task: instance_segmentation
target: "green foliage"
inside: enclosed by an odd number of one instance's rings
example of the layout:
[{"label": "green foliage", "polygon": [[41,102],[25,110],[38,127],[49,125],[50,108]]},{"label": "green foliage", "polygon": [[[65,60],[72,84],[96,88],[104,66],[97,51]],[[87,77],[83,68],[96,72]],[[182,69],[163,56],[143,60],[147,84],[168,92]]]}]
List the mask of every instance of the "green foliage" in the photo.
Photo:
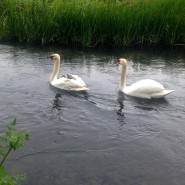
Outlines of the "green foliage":
[{"label": "green foliage", "polygon": [[97,44],[119,46],[128,46],[137,44],[142,45],[146,45],[168,44],[172,45],[179,44],[185,44],[185,0],[101,0],[21,0],[1,0],[0,7],[2,11],[0,14],[0,38],[6,38],[17,39],[22,42],[40,42],[44,44],[55,42],[69,45],[96,46]]},{"label": "green foliage", "polygon": [[2,165],[0,168],[0,185],[18,185],[18,181],[23,180],[25,180],[25,176],[23,175],[18,175],[10,176],[4,168]]},{"label": "green foliage", "polygon": [[22,175],[18,175],[10,176],[8,173],[5,169],[3,165],[11,151],[19,148],[24,146],[24,142],[30,141],[29,140],[30,135],[29,132],[22,133],[24,132],[16,132],[16,127],[15,129],[16,123],[16,119],[14,119],[7,127],[7,129],[5,133],[5,136],[1,136],[0,139],[0,154],[1,158],[0,163],[0,185],[16,185],[18,184],[17,181],[24,180],[26,176]]}]

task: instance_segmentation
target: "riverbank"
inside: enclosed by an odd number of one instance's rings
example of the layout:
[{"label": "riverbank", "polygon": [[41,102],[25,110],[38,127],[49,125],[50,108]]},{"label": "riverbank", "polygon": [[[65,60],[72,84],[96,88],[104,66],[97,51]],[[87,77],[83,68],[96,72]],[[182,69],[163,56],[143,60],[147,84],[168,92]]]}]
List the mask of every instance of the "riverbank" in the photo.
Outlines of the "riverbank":
[{"label": "riverbank", "polygon": [[0,15],[0,39],[7,40],[18,40],[19,42],[34,43],[39,43],[43,45],[54,43],[67,45],[78,46],[96,47],[97,46],[122,47],[128,47],[136,45],[141,46],[145,46],[168,45],[168,46],[181,45],[185,44],[185,0],[141,0],[127,0],[123,1],[97,0],[67,0],[13,0],[2,0],[0,3],[0,7],[2,11]]}]

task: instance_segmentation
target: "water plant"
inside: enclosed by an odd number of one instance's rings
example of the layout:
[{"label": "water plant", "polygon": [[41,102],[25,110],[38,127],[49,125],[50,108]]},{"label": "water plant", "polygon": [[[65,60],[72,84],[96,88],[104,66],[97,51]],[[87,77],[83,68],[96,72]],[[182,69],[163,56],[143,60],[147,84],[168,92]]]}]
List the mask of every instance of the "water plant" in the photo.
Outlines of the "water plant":
[{"label": "water plant", "polygon": [[39,42],[43,44],[53,43],[57,43],[69,45],[87,46],[94,47],[98,45],[118,46],[147,45],[152,45],[165,44],[170,45],[185,44],[185,0],[125,0],[45,0],[1,0],[0,7],[2,11],[0,14],[0,38],[9,39],[15,39],[21,42]]},{"label": "water plant", "polygon": [[11,176],[6,170],[4,166],[4,163],[12,150],[16,150],[19,148],[24,146],[24,142],[30,141],[29,140],[30,135],[29,132],[16,132],[16,128],[15,127],[16,123],[16,119],[14,119],[7,127],[7,129],[5,133],[5,136],[1,136],[0,139],[0,178],[0,185],[17,185],[18,183],[18,181],[26,179],[24,175],[15,175]]}]

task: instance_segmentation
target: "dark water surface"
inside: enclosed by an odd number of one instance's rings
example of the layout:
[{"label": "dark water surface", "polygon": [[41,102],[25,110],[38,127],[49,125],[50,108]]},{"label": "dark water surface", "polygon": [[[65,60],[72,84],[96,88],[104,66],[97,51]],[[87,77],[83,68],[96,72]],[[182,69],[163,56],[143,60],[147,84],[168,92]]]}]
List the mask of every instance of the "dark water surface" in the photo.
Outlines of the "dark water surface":
[{"label": "dark water surface", "polygon": [[[5,126],[16,117],[17,119],[17,130],[22,131],[29,130],[31,134],[31,141],[23,148],[12,153],[7,163],[8,170],[12,173],[26,173],[27,179],[21,184],[28,185],[180,185],[185,184],[185,63],[185,57],[181,52],[169,51],[102,51],[87,51],[51,48],[26,48],[18,46],[0,45],[0,134],[4,133]],[[114,64],[115,57],[126,57],[129,62],[127,77],[128,85],[140,79],[149,78],[159,81],[166,87],[175,91],[164,99],[152,100],[142,100],[129,97],[117,92],[120,78],[120,67]],[[87,93],[73,93],[58,91],[49,86],[48,81],[54,64],[48,62],[47,55],[52,52],[63,53],[64,57],[60,74],[72,73],[80,75],[90,89]]]}]

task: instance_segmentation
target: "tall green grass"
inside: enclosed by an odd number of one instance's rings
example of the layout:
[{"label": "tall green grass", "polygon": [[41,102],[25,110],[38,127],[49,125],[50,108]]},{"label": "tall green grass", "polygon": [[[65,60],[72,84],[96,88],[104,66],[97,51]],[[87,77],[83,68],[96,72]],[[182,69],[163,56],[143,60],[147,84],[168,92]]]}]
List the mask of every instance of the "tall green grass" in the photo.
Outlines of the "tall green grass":
[{"label": "tall green grass", "polygon": [[185,44],[185,0],[1,0],[0,5],[1,10],[3,10],[0,14],[0,39],[15,39],[21,42],[39,42],[43,44],[56,43],[71,45],[89,46],[92,47],[99,45],[117,46],[150,45],[166,44],[168,45]]}]

